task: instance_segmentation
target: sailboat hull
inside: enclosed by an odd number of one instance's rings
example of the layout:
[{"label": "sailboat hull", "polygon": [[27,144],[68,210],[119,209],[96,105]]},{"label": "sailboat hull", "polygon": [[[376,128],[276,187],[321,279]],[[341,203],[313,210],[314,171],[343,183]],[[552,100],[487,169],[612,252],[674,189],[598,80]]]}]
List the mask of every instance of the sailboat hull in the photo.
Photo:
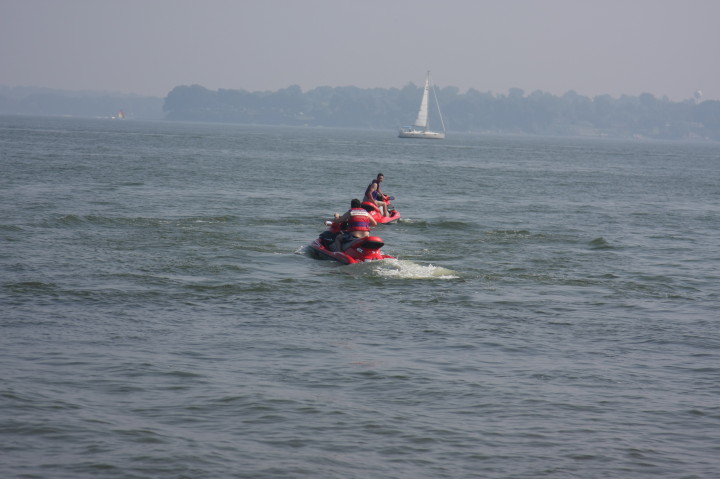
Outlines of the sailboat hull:
[{"label": "sailboat hull", "polygon": [[445,133],[441,132],[436,132],[424,130],[408,129],[400,128],[398,136],[400,138],[429,139],[445,139]]}]

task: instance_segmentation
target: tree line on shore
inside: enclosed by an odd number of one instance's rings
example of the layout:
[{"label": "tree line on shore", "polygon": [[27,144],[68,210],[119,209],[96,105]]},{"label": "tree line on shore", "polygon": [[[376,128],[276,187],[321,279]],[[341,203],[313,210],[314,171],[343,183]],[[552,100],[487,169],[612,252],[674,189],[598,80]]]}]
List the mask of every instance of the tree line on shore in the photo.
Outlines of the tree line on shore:
[{"label": "tree line on shore", "polygon": [[[616,99],[606,94],[590,98],[571,91],[559,96],[539,91],[528,94],[517,88],[510,89],[507,94],[483,93],[473,89],[461,94],[456,87],[445,87],[437,90],[437,97],[442,109],[444,122],[449,132],[538,134],[543,135],[571,135],[654,138],[659,139],[703,139],[720,140],[720,101],[688,101],[674,102],[645,93],[638,96],[622,96]],[[391,129],[413,122],[423,89],[411,83],[400,89],[363,89],[355,87],[320,87],[304,92],[297,85],[271,92],[255,92],[221,89],[213,91],[197,85],[175,87],[165,99],[163,109],[166,119],[173,120],[329,127],[347,127],[377,129]],[[439,119],[431,119],[439,129]]]}]

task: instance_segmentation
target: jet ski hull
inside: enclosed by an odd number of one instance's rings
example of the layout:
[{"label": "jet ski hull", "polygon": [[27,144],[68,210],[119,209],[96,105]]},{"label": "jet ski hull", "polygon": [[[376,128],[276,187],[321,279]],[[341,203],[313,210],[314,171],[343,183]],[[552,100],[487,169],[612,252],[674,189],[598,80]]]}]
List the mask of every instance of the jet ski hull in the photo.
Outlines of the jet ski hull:
[{"label": "jet ski hull", "polygon": [[324,232],[310,244],[310,248],[323,258],[337,261],[344,264],[351,264],[393,258],[392,256],[384,254],[380,250],[384,244],[380,238],[376,236],[370,236],[356,239],[350,243],[341,251],[334,251],[334,243],[335,233]]},{"label": "jet ski hull", "polygon": [[383,216],[377,206],[369,202],[363,202],[362,207],[376,220],[378,224],[388,224],[396,222],[401,218],[400,214],[394,207],[390,207],[390,204],[388,200],[389,212],[389,216]]}]

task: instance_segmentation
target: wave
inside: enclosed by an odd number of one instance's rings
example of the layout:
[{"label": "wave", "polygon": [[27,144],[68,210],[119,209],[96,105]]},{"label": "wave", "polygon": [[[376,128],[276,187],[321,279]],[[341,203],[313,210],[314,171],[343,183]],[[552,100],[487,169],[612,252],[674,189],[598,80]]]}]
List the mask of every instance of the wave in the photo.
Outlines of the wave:
[{"label": "wave", "polygon": [[210,224],[229,223],[234,221],[238,218],[231,215],[206,217],[200,216],[181,218],[159,218],[137,217],[113,217],[94,215],[79,215],[69,214],[60,216],[52,220],[51,224],[62,226],[96,225],[101,226],[142,226],[175,225],[180,226],[200,224]]},{"label": "wave", "polygon": [[463,231],[470,230],[474,228],[474,224],[462,221],[452,220],[441,220],[443,221],[433,222],[432,226],[439,229],[451,230],[456,231]]},{"label": "wave", "polygon": [[608,241],[601,237],[599,237],[594,239],[589,243],[591,248],[594,249],[612,249],[613,247]]},{"label": "wave", "polygon": [[437,231],[474,231],[478,226],[476,223],[456,220],[427,220],[408,218],[402,218],[398,220],[398,224],[408,228],[427,229],[431,228]]},{"label": "wave", "polygon": [[[486,232],[485,235],[490,237],[494,236],[504,238],[528,238],[533,235],[527,230],[521,229],[519,230],[497,230]],[[540,234],[536,236],[541,236]]]},{"label": "wave", "polygon": [[57,286],[54,282],[31,281],[22,281],[18,282],[6,283],[5,287],[16,293],[27,293],[50,292],[55,292]]}]

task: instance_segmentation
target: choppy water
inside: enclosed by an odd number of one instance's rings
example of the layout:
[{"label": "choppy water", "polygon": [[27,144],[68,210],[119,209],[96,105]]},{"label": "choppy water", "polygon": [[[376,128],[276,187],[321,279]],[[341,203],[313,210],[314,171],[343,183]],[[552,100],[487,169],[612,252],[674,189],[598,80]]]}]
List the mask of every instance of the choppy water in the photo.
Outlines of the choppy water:
[{"label": "choppy water", "polygon": [[[711,478],[720,470],[720,340],[717,311],[720,307],[720,144],[633,142],[450,135],[446,141],[399,140],[390,132],[0,117],[0,477],[14,478]],[[376,230],[397,260],[349,266],[311,258],[304,247],[323,229],[322,220],[344,210],[379,171],[405,220]]]}]

